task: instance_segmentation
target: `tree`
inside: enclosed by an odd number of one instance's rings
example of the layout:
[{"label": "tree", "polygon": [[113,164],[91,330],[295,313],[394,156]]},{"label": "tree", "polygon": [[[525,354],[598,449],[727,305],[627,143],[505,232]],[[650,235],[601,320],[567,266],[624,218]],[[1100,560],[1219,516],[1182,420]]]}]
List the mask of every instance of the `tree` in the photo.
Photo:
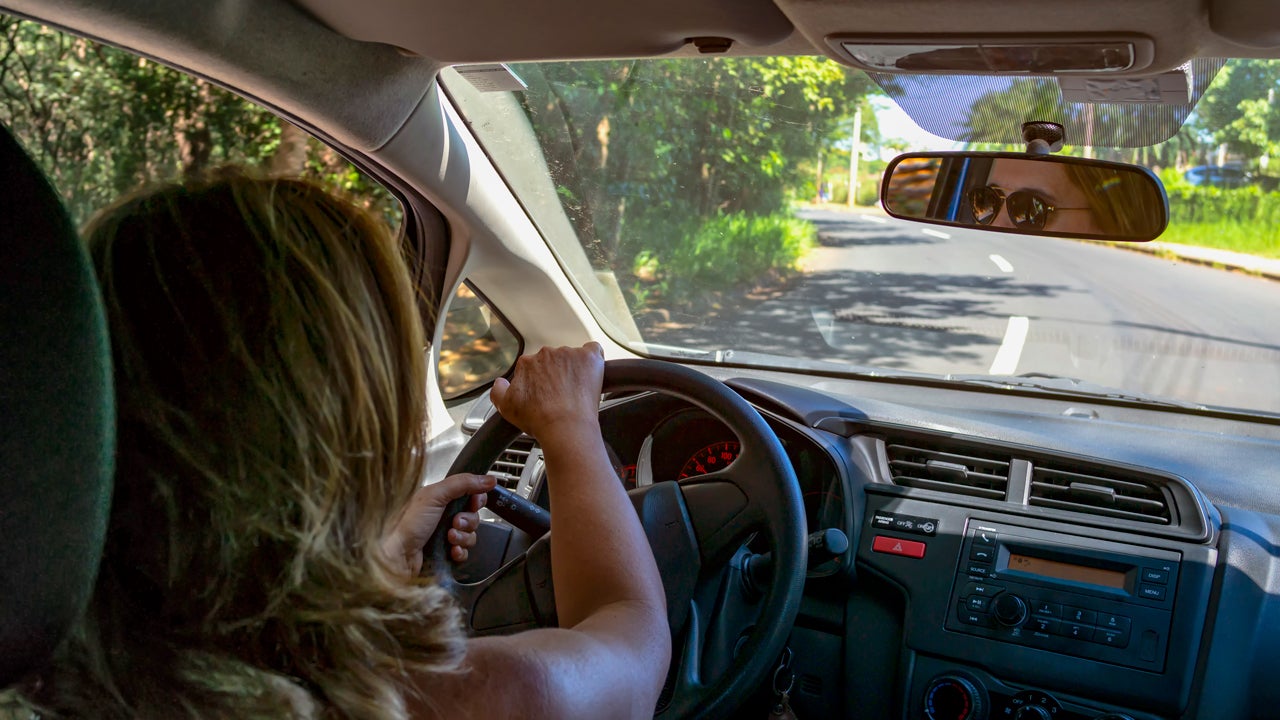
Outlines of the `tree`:
[{"label": "tree", "polygon": [[1226,144],[1231,151],[1253,158],[1280,152],[1280,110],[1275,107],[1277,89],[1280,89],[1280,60],[1249,59],[1232,61],[1222,71],[1198,103],[1196,111],[1204,127],[1211,131],[1216,142]]},{"label": "tree", "polygon": [[812,183],[812,163],[819,151],[847,141],[847,119],[872,86],[864,75],[849,73],[831,61],[808,57],[768,57],[527,64],[514,68],[530,85],[521,99],[545,154],[565,205],[583,241],[600,262],[618,266],[618,256],[632,257],[643,248],[653,252],[694,234],[701,223],[716,214],[741,213],[758,216],[783,210],[788,198]]},{"label": "tree", "polygon": [[81,224],[97,209],[140,186],[199,174],[221,164],[261,165],[277,173],[311,176],[350,192],[395,220],[400,206],[385,191],[363,178],[338,154],[262,108],[216,86],[148,60],[16,18],[0,15],[0,119],[25,146],[62,194],[74,221]]}]

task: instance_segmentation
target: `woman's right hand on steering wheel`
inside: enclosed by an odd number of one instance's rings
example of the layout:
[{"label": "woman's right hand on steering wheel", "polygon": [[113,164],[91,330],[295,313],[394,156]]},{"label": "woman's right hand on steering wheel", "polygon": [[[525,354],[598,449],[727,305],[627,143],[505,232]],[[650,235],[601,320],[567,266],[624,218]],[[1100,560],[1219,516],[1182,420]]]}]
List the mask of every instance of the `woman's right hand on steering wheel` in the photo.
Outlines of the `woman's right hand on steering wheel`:
[{"label": "woman's right hand on steering wheel", "polygon": [[603,376],[603,351],[598,343],[590,342],[580,347],[543,348],[536,354],[523,356],[517,361],[512,381],[500,378],[496,380],[491,391],[491,400],[504,418],[544,444],[555,442],[552,436],[585,431],[599,435],[597,415]]}]

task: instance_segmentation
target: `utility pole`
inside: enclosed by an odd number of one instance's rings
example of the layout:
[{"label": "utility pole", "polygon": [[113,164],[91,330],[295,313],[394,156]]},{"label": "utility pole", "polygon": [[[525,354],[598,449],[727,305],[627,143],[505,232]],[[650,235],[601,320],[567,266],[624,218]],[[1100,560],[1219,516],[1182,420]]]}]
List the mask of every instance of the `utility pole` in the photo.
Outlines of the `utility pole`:
[{"label": "utility pole", "polygon": [[823,150],[819,148],[817,159],[817,166],[815,182],[815,196],[814,201],[821,204],[824,200],[823,193]]},{"label": "utility pole", "polygon": [[848,207],[854,207],[857,190],[858,165],[861,152],[861,143],[860,139],[862,120],[862,108],[860,104],[855,111],[851,141],[849,183],[849,188],[847,202]]}]

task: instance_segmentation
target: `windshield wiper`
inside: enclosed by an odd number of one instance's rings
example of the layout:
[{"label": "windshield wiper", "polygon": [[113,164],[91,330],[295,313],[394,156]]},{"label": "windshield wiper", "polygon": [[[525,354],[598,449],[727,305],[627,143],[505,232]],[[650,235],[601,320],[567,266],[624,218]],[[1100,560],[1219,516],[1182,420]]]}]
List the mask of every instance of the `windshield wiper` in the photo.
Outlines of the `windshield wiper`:
[{"label": "windshield wiper", "polygon": [[1109,399],[1142,404],[1203,411],[1211,408],[1202,404],[1119,389],[1093,383],[1073,377],[1035,372],[1016,375],[945,375],[946,379],[967,383],[996,387],[1033,389],[1084,397]]}]

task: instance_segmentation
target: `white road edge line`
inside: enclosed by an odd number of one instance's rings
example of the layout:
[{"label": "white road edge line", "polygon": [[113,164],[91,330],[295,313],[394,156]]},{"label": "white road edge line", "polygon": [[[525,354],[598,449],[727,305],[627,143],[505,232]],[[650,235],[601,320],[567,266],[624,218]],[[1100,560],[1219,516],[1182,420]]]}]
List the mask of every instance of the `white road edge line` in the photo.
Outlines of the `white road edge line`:
[{"label": "white road edge line", "polygon": [[930,229],[922,229],[921,232],[926,235],[943,239],[950,239],[951,235],[947,233],[942,232]]},{"label": "white road edge line", "polygon": [[989,370],[989,374],[996,375],[1014,375],[1029,330],[1029,319],[1024,316],[1010,316],[1005,336]]},{"label": "white road edge line", "polygon": [[1009,273],[1013,272],[1014,268],[1005,258],[998,254],[990,254],[989,258],[1002,272]]},{"label": "white road edge line", "polygon": [[859,215],[856,216],[866,221],[875,223],[880,224],[886,224],[888,219],[881,217],[869,215]]}]

